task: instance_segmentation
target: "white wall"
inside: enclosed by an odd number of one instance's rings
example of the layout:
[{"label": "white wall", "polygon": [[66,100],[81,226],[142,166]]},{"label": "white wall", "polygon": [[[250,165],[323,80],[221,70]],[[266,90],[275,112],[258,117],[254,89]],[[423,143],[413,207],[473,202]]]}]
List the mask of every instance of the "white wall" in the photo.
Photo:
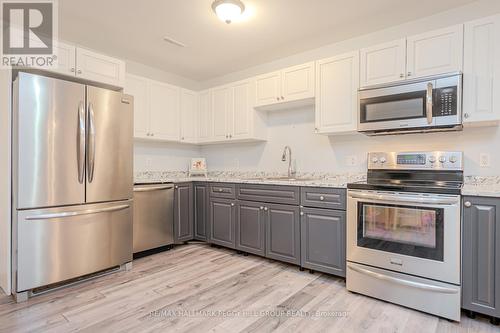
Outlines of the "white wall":
[{"label": "white wall", "polygon": [[[207,165],[210,170],[273,171],[287,172],[287,163],[281,161],[281,156],[285,145],[291,145],[293,157],[296,161],[297,171],[311,171],[341,173],[366,171],[367,165],[367,151],[391,151],[440,150],[465,151],[465,174],[470,175],[500,175],[500,154],[497,153],[500,146],[500,128],[496,127],[480,128],[467,128],[462,132],[435,133],[374,137],[368,137],[361,134],[338,136],[326,136],[314,134],[314,112],[313,107],[306,108],[270,113],[268,117],[268,141],[263,143],[231,144],[201,147],[201,155],[207,158]],[[491,168],[479,168],[479,153],[489,153],[491,157]],[[354,155],[357,161],[357,166],[350,166],[348,161]]]},{"label": "white wall", "polygon": [[8,294],[10,294],[10,276],[11,272],[10,255],[11,215],[11,179],[10,175],[11,163],[11,133],[10,129],[11,119],[10,107],[11,99],[11,70],[0,70],[0,287]]},{"label": "white wall", "polygon": [[200,148],[197,146],[176,144],[172,143],[157,143],[136,141],[134,144],[134,172],[145,171],[187,171],[190,163],[190,159],[192,158],[201,156]]},{"label": "white wall", "polygon": [[144,77],[178,86],[188,89],[193,90],[200,90],[200,83],[196,81],[182,77],[178,75],[171,73],[163,71],[162,70],[139,63],[133,61],[127,60],[126,63],[126,72],[132,74]]}]

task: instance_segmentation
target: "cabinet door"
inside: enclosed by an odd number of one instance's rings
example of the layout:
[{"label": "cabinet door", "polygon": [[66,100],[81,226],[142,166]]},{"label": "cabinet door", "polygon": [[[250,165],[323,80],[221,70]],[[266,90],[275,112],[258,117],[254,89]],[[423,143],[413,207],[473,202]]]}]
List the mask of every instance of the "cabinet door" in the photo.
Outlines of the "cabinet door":
[{"label": "cabinet door", "polygon": [[192,183],[187,183],[183,184],[175,184],[174,203],[174,241],[177,243],[188,241],[193,239],[193,221],[194,223],[193,215],[194,211],[193,202],[193,187]]},{"label": "cabinet door", "polygon": [[500,200],[496,198],[464,197],[465,206],[463,212],[462,253],[462,307],[469,310],[500,318],[500,225]]},{"label": "cabinet door", "polygon": [[162,83],[161,82],[151,81],[150,86],[150,131],[153,138],[161,140],[179,141],[180,137],[180,116],[179,105],[180,89],[177,87]]},{"label": "cabinet door", "polygon": [[232,86],[233,92],[233,108],[232,117],[230,117],[231,122],[230,127],[230,134],[233,139],[242,139],[250,137],[252,134],[252,112],[254,112],[252,105],[252,88],[253,86],[251,81],[244,81],[235,84]]},{"label": "cabinet door", "polygon": [[357,128],[358,99],[359,77],[359,52],[352,52],[350,53],[323,60],[317,62],[316,79],[316,93],[315,114],[316,132],[321,133],[329,133],[333,134],[338,133],[355,132]]},{"label": "cabinet door", "polygon": [[305,64],[288,68],[282,71],[282,92],[281,97],[283,101],[287,102],[309,98],[313,98],[315,95],[315,62],[310,62]]},{"label": "cabinet door", "polygon": [[208,184],[195,184],[194,187],[194,238],[198,240],[207,241],[207,234],[208,202]]},{"label": "cabinet door", "polygon": [[228,117],[231,111],[232,93],[231,89],[227,87],[222,87],[213,89],[212,94],[213,101],[212,106],[212,140],[224,140],[229,139],[228,122],[229,122]]},{"label": "cabinet door", "polygon": [[267,212],[266,217],[266,222],[267,226],[266,231],[266,257],[294,264],[300,264],[300,232],[299,211],[299,207],[295,206],[272,204],[266,204],[264,209]]},{"label": "cabinet door", "polygon": [[366,48],[360,49],[360,84],[362,87],[404,80],[405,79],[406,65],[406,41],[405,38]]},{"label": "cabinet door", "polygon": [[235,204],[233,199],[210,198],[210,235],[209,240],[211,243],[235,249]]},{"label": "cabinet door", "polygon": [[458,25],[452,27],[430,32],[407,38],[407,78],[422,77],[452,72],[462,71],[463,51],[463,25]]},{"label": "cabinet door", "polygon": [[125,84],[124,92],[133,96],[134,98],[134,138],[150,138],[149,133],[149,107],[148,103],[149,99],[148,90],[148,80],[144,78],[132,75],[127,74]]},{"label": "cabinet door", "polygon": [[301,266],[307,268],[323,272],[341,276],[345,276],[345,264],[346,260],[345,247],[345,225],[346,217],[343,211],[308,208],[303,208],[301,212]]},{"label": "cabinet door", "polygon": [[198,103],[198,98],[197,93],[189,90],[182,89],[181,92],[180,104],[181,124],[181,134],[180,138],[181,142],[192,143],[197,143],[197,125]]},{"label": "cabinet door", "polygon": [[465,24],[464,49],[464,123],[491,122],[496,122],[500,120],[500,14],[496,16],[485,18]]},{"label": "cabinet door", "polygon": [[281,71],[276,71],[278,72],[274,72],[259,76],[256,79],[256,101],[255,106],[260,106],[269,105],[281,102]]},{"label": "cabinet door", "polygon": [[206,91],[200,92],[199,97],[198,125],[198,142],[206,142],[210,140],[213,135],[212,129],[212,93],[211,89]]},{"label": "cabinet door", "polygon": [[237,205],[236,220],[236,249],[255,254],[265,256],[265,223],[264,204],[244,201],[240,201]]},{"label": "cabinet door", "polygon": [[77,69],[76,73],[77,77],[119,87],[123,87],[125,82],[125,62],[121,60],[101,54],[85,49],[77,47],[76,50],[76,65]]},{"label": "cabinet door", "polygon": [[57,64],[55,67],[48,69],[53,72],[65,75],[74,76],[76,75],[76,46],[72,45],[61,42],[57,42],[57,45],[55,46],[55,50],[57,57]]}]

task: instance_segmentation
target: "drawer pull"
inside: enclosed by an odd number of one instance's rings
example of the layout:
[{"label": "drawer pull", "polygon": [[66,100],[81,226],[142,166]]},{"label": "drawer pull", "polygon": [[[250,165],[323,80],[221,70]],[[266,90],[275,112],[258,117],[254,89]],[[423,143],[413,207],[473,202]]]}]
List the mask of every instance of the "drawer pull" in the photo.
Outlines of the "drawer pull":
[{"label": "drawer pull", "polygon": [[324,196],[320,196],[319,200],[320,198],[320,201],[324,201],[325,197],[324,199]]}]

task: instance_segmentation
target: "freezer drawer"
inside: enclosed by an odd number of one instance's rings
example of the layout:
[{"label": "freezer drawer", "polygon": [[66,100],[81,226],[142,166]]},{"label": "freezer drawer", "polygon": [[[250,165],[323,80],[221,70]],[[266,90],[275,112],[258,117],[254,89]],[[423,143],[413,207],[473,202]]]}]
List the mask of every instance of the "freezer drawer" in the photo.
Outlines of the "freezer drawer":
[{"label": "freezer drawer", "polygon": [[14,227],[18,252],[14,263],[17,268],[16,292],[20,292],[74,278],[126,263],[132,260],[132,200],[109,203],[75,206],[38,210],[17,211],[17,221]]},{"label": "freezer drawer", "polygon": [[174,184],[164,184],[162,185],[143,185],[134,187],[134,203],[133,226],[133,252],[135,253],[173,244],[174,240],[173,236],[174,232],[174,208],[173,204],[174,198]]}]

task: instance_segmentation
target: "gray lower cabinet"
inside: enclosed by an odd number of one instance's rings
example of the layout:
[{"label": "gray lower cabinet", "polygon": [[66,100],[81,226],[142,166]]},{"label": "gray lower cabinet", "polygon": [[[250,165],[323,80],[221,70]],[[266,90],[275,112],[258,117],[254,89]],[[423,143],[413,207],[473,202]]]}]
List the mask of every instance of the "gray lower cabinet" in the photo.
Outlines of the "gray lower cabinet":
[{"label": "gray lower cabinet", "polygon": [[301,266],[310,269],[345,277],[345,266],[346,260],[345,247],[346,225],[346,215],[344,211],[310,208],[302,208],[301,213]]},{"label": "gray lower cabinet", "polygon": [[209,189],[207,183],[195,183],[194,186],[194,239],[202,241],[207,241],[208,213],[208,205],[209,201],[208,192]]},{"label": "gray lower cabinet", "polygon": [[462,307],[468,310],[500,318],[500,199],[496,198],[472,197],[464,197],[462,244]]},{"label": "gray lower cabinet", "polygon": [[265,256],[265,234],[266,216],[264,208],[264,204],[256,202],[242,201],[237,202],[236,215],[236,249],[246,252],[258,255]]},{"label": "gray lower cabinet", "polygon": [[300,220],[299,215],[300,211],[298,206],[274,204],[265,204],[266,220],[266,257],[298,265],[300,264]]},{"label": "gray lower cabinet", "polygon": [[193,223],[194,219],[193,217],[194,213],[193,196],[193,183],[178,183],[174,185],[174,243],[180,243],[194,239],[193,238]]},{"label": "gray lower cabinet", "polygon": [[217,198],[210,197],[209,218],[210,229],[209,238],[209,242],[215,244],[234,249],[235,247],[235,221],[236,213],[235,200],[231,199]]}]

